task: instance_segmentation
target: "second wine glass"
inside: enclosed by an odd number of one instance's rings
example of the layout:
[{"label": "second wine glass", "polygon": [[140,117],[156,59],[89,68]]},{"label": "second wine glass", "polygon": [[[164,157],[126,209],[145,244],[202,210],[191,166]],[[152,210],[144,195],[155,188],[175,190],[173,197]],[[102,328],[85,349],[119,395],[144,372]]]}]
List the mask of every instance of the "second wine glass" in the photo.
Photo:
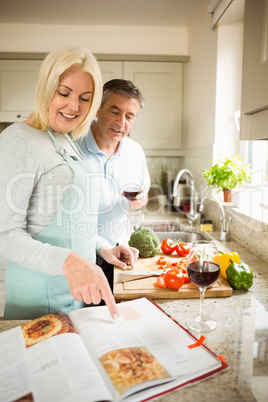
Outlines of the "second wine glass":
[{"label": "second wine glass", "polygon": [[191,317],[186,321],[189,328],[198,332],[209,332],[215,329],[217,325],[216,321],[209,316],[203,313],[203,302],[206,289],[214,284],[218,279],[220,271],[220,261],[218,249],[213,241],[200,240],[193,243],[188,254],[187,271],[189,277],[192,283],[199,287],[200,293],[200,311],[197,316]]},{"label": "second wine glass", "polygon": [[[124,187],[123,192],[124,197],[131,202],[132,201],[136,199],[137,195],[141,193],[142,191],[141,187],[139,185],[135,184],[131,184]],[[133,207],[134,206],[130,205],[131,209],[131,216],[130,223],[134,226],[136,222],[133,215]]]}]

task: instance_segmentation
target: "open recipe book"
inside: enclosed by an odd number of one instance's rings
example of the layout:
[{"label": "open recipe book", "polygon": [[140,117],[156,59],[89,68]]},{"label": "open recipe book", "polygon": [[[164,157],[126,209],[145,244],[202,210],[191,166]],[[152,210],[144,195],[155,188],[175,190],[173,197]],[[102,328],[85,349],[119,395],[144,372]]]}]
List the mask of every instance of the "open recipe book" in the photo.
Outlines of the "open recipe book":
[{"label": "open recipe book", "polygon": [[227,369],[227,365],[219,359],[206,346],[190,347],[198,341],[153,302],[145,298],[142,298],[117,304],[121,318],[113,321],[106,306],[90,307],[74,311],[68,315],[62,314],[50,314],[34,320],[0,334],[0,402],[20,400],[49,401],[77,401],[81,402],[112,401],[145,401],[154,399],[179,388],[204,379]]}]

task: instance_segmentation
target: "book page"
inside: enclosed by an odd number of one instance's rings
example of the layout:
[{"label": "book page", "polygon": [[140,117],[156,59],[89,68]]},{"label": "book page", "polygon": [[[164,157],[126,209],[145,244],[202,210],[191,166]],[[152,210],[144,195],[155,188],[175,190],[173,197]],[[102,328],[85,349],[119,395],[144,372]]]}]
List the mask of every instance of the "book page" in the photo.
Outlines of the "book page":
[{"label": "book page", "polygon": [[118,308],[120,316],[118,320],[112,321],[106,306],[88,308],[72,312],[70,316],[83,340],[94,351],[120,395],[126,395],[127,389],[143,382],[156,380],[169,381],[174,377],[184,381],[198,376],[221,366],[221,362],[212,354],[203,347],[188,349],[188,345],[195,343],[195,339],[148,300],[143,298],[118,304]]},{"label": "book page", "polygon": [[20,327],[16,327],[16,328],[0,333],[0,389],[1,401],[4,402],[14,401],[21,397],[31,393],[31,386],[30,373],[28,369],[26,358],[26,348],[22,332]]},{"label": "book page", "polygon": [[83,343],[78,335],[70,333],[51,338],[32,347],[27,350],[28,356],[27,356],[32,379],[34,400],[36,402],[59,401],[63,400],[72,402],[76,400],[80,402],[91,402],[107,400],[112,402],[112,397],[107,389],[103,380],[96,369],[94,364]]},{"label": "book page", "polygon": [[[107,400],[112,401],[113,399],[102,378],[98,372],[80,337],[76,332],[68,316],[67,322],[70,326],[70,333],[66,329],[65,333],[50,336],[45,340],[39,341],[43,333],[38,334],[38,328],[43,328],[47,331],[47,326],[42,318],[33,321],[0,334],[0,388],[1,402],[8,402],[23,399],[45,402],[52,400],[71,402],[75,400],[90,402]],[[46,315],[45,321],[50,318]],[[24,332],[28,329],[29,333]]]}]

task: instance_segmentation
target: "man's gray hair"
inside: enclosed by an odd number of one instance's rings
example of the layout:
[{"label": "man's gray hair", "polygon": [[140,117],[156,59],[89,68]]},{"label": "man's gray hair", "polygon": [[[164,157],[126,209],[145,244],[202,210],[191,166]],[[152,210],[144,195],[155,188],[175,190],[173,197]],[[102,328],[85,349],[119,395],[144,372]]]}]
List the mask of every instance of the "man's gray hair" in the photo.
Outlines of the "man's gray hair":
[{"label": "man's gray hair", "polygon": [[145,101],[143,96],[140,91],[130,80],[118,79],[114,79],[105,83],[103,87],[103,94],[101,104],[100,108],[101,107],[102,108],[112,93],[118,93],[123,95],[129,98],[132,98],[137,99],[140,105],[140,109],[144,107]]}]

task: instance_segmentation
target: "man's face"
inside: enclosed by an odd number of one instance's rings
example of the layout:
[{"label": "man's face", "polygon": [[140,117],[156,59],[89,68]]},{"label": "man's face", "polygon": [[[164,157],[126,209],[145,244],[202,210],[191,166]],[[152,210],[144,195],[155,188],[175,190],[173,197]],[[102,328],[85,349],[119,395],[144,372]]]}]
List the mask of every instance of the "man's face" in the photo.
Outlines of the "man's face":
[{"label": "man's face", "polygon": [[114,142],[119,142],[122,138],[128,134],[134,122],[139,110],[140,105],[138,100],[133,98],[129,98],[121,94],[113,93],[108,99],[102,108],[100,108],[97,114],[98,122],[98,131],[105,140],[111,143]]}]

